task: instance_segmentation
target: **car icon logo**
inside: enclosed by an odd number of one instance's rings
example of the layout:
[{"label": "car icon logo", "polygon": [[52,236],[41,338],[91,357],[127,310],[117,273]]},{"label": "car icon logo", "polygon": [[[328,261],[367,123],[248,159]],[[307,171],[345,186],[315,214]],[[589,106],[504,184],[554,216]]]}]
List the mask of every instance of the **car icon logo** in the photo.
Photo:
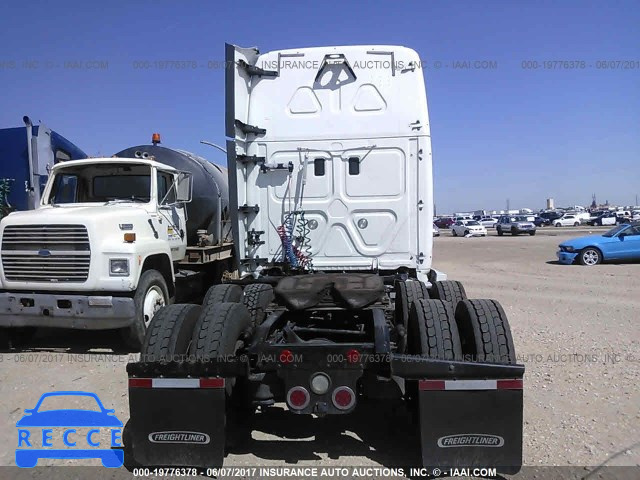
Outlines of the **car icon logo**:
[{"label": "car icon logo", "polygon": [[42,257],[47,257],[51,256],[51,251],[46,249],[42,249],[38,251],[38,255]]},{"label": "car icon logo", "polygon": [[[18,443],[15,453],[16,466],[23,468],[31,468],[36,466],[39,459],[43,458],[54,459],[100,459],[105,468],[118,468],[123,465],[124,453],[121,442],[122,423],[115,415],[113,409],[106,409],[96,393],[79,391],[56,391],[43,394],[33,409],[25,409],[24,416],[15,424],[18,429]],[[50,409],[41,406],[50,397],[62,397],[65,402],[76,400],[80,397],[92,404],[93,409],[64,408]],[[102,445],[101,428],[108,432],[110,441],[107,445]]]}]

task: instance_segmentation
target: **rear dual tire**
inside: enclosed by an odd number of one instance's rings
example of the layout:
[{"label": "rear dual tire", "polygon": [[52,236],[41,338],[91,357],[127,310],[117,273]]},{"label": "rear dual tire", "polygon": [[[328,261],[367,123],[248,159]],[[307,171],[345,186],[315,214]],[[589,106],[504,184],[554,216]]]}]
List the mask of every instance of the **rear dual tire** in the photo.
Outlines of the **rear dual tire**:
[{"label": "rear dual tire", "polygon": [[205,307],[218,303],[222,303],[226,302],[237,303],[241,301],[243,294],[242,288],[240,286],[233,284],[218,284],[220,285],[215,285],[209,288],[202,302],[202,306]]},{"label": "rear dual tire", "polygon": [[406,281],[397,281],[395,285],[395,322],[399,333],[398,346],[398,351],[404,354],[407,350],[407,334],[409,326],[409,319],[411,308],[414,302],[421,299],[430,299],[429,291],[424,283],[418,280],[408,280]]},{"label": "rear dual tire", "polygon": [[247,285],[244,289],[242,298],[242,302],[248,310],[251,318],[251,324],[255,327],[259,326],[264,320],[266,316],[266,310],[269,305],[274,299],[274,294],[272,286],[267,284],[261,284],[257,283]]},{"label": "rear dual tire", "polygon": [[409,340],[408,349],[410,353],[422,355],[431,358],[445,360],[460,360],[462,356],[461,344],[454,314],[451,304],[442,300],[426,299],[419,299],[411,305],[408,336]]},{"label": "rear dual tire", "polygon": [[[193,331],[191,354],[197,359],[204,360],[235,356],[244,348],[252,327],[252,317],[245,305],[238,303],[226,303],[211,304],[204,308]],[[252,400],[248,394],[247,378],[243,377],[225,379],[226,397],[225,405],[227,422],[226,426],[225,441],[228,450],[250,439],[251,435],[251,420],[255,411]]]},{"label": "rear dual tire", "polygon": [[432,287],[429,290],[429,294],[427,298],[439,299],[451,303],[454,310],[459,302],[467,298],[466,292],[461,282],[457,281],[437,281],[432,283]]},{"label": "rear dual tire", "polygon": [[516,364],[516,355],[510,328],[504,309],[497,301],[485,299],[477,300],[466,300],[460,302],[456,307],[455,315],[461,341],[462,351],[465,360],[491,363]]},{"label": "rear dual tire", "polygon": [[416,300],[412,306],[409,321],[408,352],[443,360],[460,360],[504,364],[515,364],[517,359],[510,327],[504,309],[497,301],[488,299],[472,300],[465,299],[459,302],[454,312],[449,302],[431,299]]},{"label": "rear dual tire", "polygon": [[[163,308],[153,319],[144,342],[141,359],[145,361],[177,360],[188,355],[202,361],[213,360],[217,358],[235,356],[243,349],[252,327],[252,317],[245,305],[235,302],[211,303],[204,307],[188,304],[177,304]],[[225,381],[226,395],[227,430],[225,439],[228,447],[232,447],[251,436],[250,420],[255,410],[247,393],[245,379],[227,378]]]},{"label": "rear dual tire", "polygon": [[202,306],[190,304],[174,304],[163,308],[155,315],[150,324],[141,349],[141,361],[175,361],[184,359],[189,350],[194,329],[202,310]]}]

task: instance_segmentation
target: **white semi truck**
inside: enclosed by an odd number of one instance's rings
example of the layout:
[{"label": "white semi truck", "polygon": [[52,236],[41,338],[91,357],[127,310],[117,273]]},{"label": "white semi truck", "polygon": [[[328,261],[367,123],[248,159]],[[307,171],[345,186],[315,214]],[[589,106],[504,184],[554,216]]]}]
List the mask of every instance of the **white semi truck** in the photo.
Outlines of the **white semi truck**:
[{"label": "white semi truck", "polygon": [[211,287],[203,304],[176,303],[159,309],[149,324],[141,352],[141,361],[128,364],[130,418],[122,432],[126,467],[192,467],[190,471],[211,475],[227,453],[248,437],[255,415],[269,415],[270,406],[283,402],[293,414],[323,416],[351,414],[363,401],[380,401],[380,408],[400,400],[415,414],[420,432],[422,465],[434,467],[495,467],[499,473],[518,472],[522,461],[523,366],[516,363],[515,350],[505,312],[495,299],[470,300],[459,282],[443,280],[432,267],[433,186],[430,129],[423,75],[416,51],[398,46],[345,46],[283,50],[261,54],[257,49],[226,46],[226,125],[230,196],[229,207],[239,278]]},{"label": "white semi truck", "polygon": [[223,273],[234,269],[231,260],[233,250],[228,223],[224,220],[228,212],[228,195],[226,170],[190,153],[158,146],[159,138],[154,136],[154,145],[131,147],[110,158],[94,158],[58,163],[52,169],[38,208],[30,211],[11,213],[0,222],[0,332],[10,341],[24,340],[37,327],[54,327],[84,329],[120,329],[127,346],[139,350],[154,312],[171,302],[202,298],[203,286],[219,282]]}]

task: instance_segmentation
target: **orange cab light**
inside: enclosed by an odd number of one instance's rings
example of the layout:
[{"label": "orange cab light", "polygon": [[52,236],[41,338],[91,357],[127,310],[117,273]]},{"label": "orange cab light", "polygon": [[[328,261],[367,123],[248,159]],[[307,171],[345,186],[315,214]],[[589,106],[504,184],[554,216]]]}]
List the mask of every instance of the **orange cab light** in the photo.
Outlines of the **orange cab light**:
[{"label": "orange cab light", "polygon": [[125,233],[124,236],[124,241],[128,243],[132,243],[135,242],[136,238],[136,234],[134,233]]}]

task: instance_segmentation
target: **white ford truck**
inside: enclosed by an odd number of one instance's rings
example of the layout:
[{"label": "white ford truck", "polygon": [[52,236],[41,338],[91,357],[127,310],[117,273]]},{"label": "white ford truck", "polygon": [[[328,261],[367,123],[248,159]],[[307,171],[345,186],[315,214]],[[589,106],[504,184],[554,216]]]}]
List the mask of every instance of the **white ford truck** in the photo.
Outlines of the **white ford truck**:
[{"label": "white ford truck", "polygon": [[[191,234],[186,207],[192,196],[194,166],[201,166],[185,153],[153,145],[136,148],[132,158],[96,158],[59,163],[53,167],[37,210],[11,213],[0,222],[1,253],[0,272],[0,327],[8,327],[5,334],[36,327],[56,327],[90,329],[121,329],[126,344],[133,349],[139,348],[150,320],[159,308],[189,293],[199,292],[195,280],[211,282],[212,270],[220,270],[218,262],[230,259],[232,248],[230,243],[225,244],[219,226],[221,217],[207,218],[213,234],[205,228]],[[161,157],[187,159],[192,172],[180,171],[171,166],[154,160],[154,154]],[[204,178],[202,172],[197,172],[198,180]]]}]

